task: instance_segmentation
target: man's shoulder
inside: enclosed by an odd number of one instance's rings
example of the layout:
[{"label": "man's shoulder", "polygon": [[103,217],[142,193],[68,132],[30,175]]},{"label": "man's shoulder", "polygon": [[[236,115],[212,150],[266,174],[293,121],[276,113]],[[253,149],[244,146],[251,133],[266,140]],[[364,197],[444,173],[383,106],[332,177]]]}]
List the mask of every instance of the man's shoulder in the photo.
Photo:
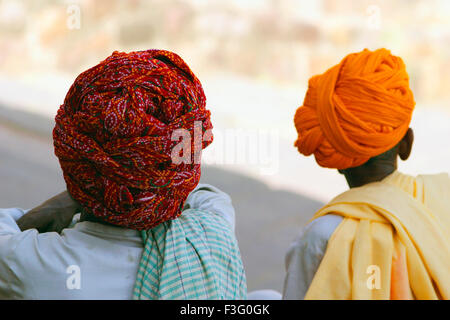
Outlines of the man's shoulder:
[{"label": "man's shoulder", "polygon": [[233,226],[229,220],[224,215],[219,213],[215,211],[210,211],[198,209],[186,209],[182,211],[182,213],[176,220],[183,226],[188,226],[188,225],[192,228],[200,230],[204,232],[211,232],[221,234],[223,235],[228,234],[232,235],[234,238],[234,233]]},{"label": "man's shoulder", "polygon": [[329,239],[343,219],[343,217],[338,215],[332,214],[328,214],[317,218],[313,220],[304,227],[291,245],[290,250],[303,250],[306,248],[310,248],[307,250],[321,250],[326,247]]},{"label": "man's shoulder", "polygon": [[324,240],[328,241],[331,236],[337,227],[343,219],[343,217],[339,215],[332,214],[328,214],[317,218],[310,222],[305,228],[303,233],[304,237],[313,240]]},{"label": "man's shoulder", "polygon": [[444,172],[443,173],[429,174],[422,174],[417,177],[419,177],[423,179],[425,181],[432,183],[442,184],[443,186],[450,187],[450,177],[448,173]]},{"label": "man's shoulder", "polygon": [[7,215],[13,217],[14,220],[16,220],[29,211],[21,208],[15,207],[11,207],[13,208],[0,208],[0,214],[5,215]]}]

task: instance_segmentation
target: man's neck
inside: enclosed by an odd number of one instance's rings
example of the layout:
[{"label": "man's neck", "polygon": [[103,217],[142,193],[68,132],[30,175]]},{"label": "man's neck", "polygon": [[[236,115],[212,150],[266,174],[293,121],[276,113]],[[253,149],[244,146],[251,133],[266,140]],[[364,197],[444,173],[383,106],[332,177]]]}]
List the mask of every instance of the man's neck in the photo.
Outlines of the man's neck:
[{"label": "man's neck", "polygon": [[348,184],[350,188],[360,187],[370,183],[381,181],[391,174],[397,170],[397,164],[390,162],[379,161],[366,166],[362,166],[357,168],[347,169],[344,174],[346,178]]}]

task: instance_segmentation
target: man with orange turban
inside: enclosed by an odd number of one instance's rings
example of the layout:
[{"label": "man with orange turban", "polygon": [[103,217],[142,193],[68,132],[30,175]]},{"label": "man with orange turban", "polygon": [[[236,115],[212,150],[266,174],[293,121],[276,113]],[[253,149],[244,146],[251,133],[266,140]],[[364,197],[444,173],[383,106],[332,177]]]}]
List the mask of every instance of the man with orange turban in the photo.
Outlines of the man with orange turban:
[{"label": "man with orange turban", "polygon": [[[247,294],[245,275],[234,231],[234,210],[229,197],[215,187],[199,183],[201,150],[212,142],[210,112],[206,108],[206,99],[200,82],[187,65],[177,54],[163,50],[148,50],[128,53],[115,52],[105,60],[79,75],[70,89],[56,116],[56,123],[53,133],[55,152],[62,169],[68,190],[27,213],[20,209],[0,209],[0,297],[19,299],[245,299]],[[81,211],[81,215],[72,227],[67,228],[75,214]],[[40,233],[36,231],[63,231]]]},{"label": "man with orange turban", "polygon": [[409,85],[409,78],[402,59],[393,55],[386,49],[366,51],[350,54],[337,65],[320,75],[312,77],[302,106],[297,109],[294,120],[298,135],[295,145],[301,153],[307,156],[313,154],[318,164],[323,167],[338,169],[345,177],[350,189],[336,197],[316,213],[297,240],[292,244],[287,255],[287,271],[284,290],[284,299],[450,299],[450,217],[448,210],[450,203],[450,180],[448,174],[410,176],[397,171],[397,155],[404,161],[410,156],[413,140],[413,131],[409,127],[415,103]]}]

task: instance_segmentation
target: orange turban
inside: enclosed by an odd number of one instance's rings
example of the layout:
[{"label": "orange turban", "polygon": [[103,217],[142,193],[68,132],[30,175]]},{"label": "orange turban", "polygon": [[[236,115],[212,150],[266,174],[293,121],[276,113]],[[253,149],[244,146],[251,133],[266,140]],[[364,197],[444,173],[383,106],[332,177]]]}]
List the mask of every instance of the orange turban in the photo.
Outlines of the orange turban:
[{"label": "orange turban", "polygon": [[297,109],[294,120],[298,135],[295,145],[301,153],[307,156],[313,153],[318,164],[324,167],[340,169],[344,169],[361,165],[371,158],[391,149],[400,142],[408,129],[415,103],[412,92],[409,87],[409,77],[401,58],[393,55],[387,49],[379,49],[373,52],[366,49],[364,51],[347,55],[339,64],[329,69],[323,74],[314,76],[310,79],[303,105]]}]

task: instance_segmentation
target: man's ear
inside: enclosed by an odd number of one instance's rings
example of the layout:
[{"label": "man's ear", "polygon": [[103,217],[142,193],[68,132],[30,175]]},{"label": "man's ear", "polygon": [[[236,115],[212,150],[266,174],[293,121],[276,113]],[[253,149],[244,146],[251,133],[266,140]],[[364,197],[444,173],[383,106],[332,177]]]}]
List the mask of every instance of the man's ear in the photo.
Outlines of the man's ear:
[{"label": "man's ear", "polygon": [[408,129],[405,135],[401,141],[400,140],[398,152],[399,156],[402,160],[407,160],[409,157],[411,152],[414,139],[413,129],[409,128]]}]

